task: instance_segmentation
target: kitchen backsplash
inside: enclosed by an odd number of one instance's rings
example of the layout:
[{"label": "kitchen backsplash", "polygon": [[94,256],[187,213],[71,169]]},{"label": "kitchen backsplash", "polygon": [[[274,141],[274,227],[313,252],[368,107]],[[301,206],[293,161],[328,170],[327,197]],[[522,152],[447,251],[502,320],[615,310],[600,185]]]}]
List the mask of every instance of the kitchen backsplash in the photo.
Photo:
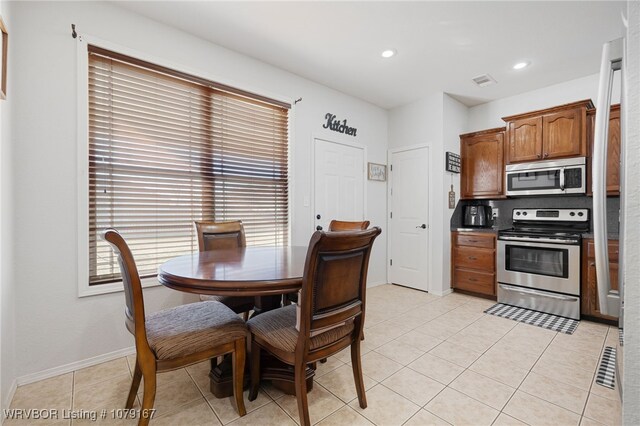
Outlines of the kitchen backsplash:
[{"label": "kitchen backsplash", "polygon": [[[498,230],[512,227],[512,211],[516,208],[587,208],[592,210],[593,197],[581,196],[549,196],[547,197],[526,197],[491,200],[460,200],[452,216],[450,223],[452,229],[464,227],[463,222],[463,214],[464,206],[469,205],[488,205],[499,210],[499,216],[492,224],[492,228]],[[619,197],[607,197],[607,210],[608,232],[611,234],[617,234],[619,227]]]}]

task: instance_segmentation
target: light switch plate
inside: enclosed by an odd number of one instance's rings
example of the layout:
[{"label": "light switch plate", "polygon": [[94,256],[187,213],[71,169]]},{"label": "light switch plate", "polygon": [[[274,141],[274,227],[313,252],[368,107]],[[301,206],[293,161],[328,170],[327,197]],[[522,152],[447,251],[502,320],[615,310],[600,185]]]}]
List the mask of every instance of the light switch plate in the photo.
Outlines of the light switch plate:
[{"label": "light switch plate", "polygon": [[492,211],[492,218],[495,219],[499,217],[499,209],[497,208],[493,208]]}]

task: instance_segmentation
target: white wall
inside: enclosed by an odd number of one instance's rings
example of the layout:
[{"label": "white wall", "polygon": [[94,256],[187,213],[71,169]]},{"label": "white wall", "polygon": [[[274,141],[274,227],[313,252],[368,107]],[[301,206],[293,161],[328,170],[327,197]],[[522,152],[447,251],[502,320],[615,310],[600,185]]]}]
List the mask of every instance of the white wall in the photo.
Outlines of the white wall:
[{"label": "white wall", "polygon": [[[504,126],[505,124],[502,117],[551,107],[585,99],[591,99],[595,105],[597,97],[599,74],[594,74],[589,76],[573,80],[490,102],[469,108],[469,118],[468,126],[469,132]],[[620,85],[618,81],[614,81],[614,92],[612,96],[612,103],[618,103],[620,98],[619,89]]]},{"label": "white wall", "polygon": [[[313,135],[333,141],[335,133],[321,129],[327,111],[348,119],[350,125],[358,128],[357,137],[349,140],[368,146],[368,161],[385,163],[387,144],[387,111],[335,91],[108,4],[100,3],[19,2],[12,5],[12,44],[21,53],[12,57],[15,78],[13,83],[14,105],[12,160],[14,167],[11,178],[15,184],[13,207],[15,237],[12,249],[17,293],[16,347],[19,354],[15,368],[18,377],[52,368],[131,346],[133,342],[123,326],[123,294],[119,293],[78,299],[77,294],[77,265],[76,170],[77,82],[76,41],[70,37],[70,24],[75,23],[79,31],[173,63],[180,64],[205,76],[213,76],[236,86],[290,99],[304,98],[293,110],[292,131],[292,244],[307,245],[313,228],[312,211],[302,205],[304,197],[311,197],[311,146]],[[386,185],[378,183],[367,183],[368,217],[374,225],[384,226],[386,215]],[[184,302],[187,296],[164,288],[153,288],[144,290],[148,312]],[[378,284],[386,281],[386,232],[375,243],[370,265],[369,284]]]},{"label": "white wall", "polygon": [[[443,117],[443,150],[440,160],[440,169],[444,171],[445,155],[446,151],[460,154],[460,142],[459,135],[467,132],[469,108],[455,99],[445,94],[443,106],[444,110]],[[442,260],[443,264],[442,283],[444,291],[450,287],[451,277],[451,241],[449,229],[450,229],[450,221],[454,210],[448,208],[448,194],[453,183],[455,195],[456,205],[460,198],[460,174],[448,172],[444,172],[444,178],[442,181],[443,192],[441,199],[443,214],[443,228],[444,232],[442,250],[443,256]]]},{"label": "white wall", "polygon": [[448,193],[453,182],[457,200],[459,197],[459,175],[445,172],[445,152],[449,151],[459,153],[459,134],[466,131],[467,119],[467,107],[446,94],[439,92],[415,102],[389,111],[389,149],[426,143],[429,147],[429,232],[429,292],[440,295],[449,291],[450,259],[450,236],[449,227],[452,210],[448,209]]},{"label": "white wall", "polygon": [[640,284],[640,243],[640,233],[635,225],[640,222],[640,194],[637,189],[640,185],[640,115],[640,2],[628,1],[628,10],[629,30],[627,34],[627,65],[628,69],[627,92],[630,95],[626,102],[628,123],[627,122],[626,155],[625,210],[627,230],[624,236],[625,263],[623,272],[625,281],[625,306],[624,385],[623,425],[640,425]]},{"label": "white wall", "polygon": [[[12,209],[11,211],[13,193],[12,186],[12,179],[10,110],[12,102],[16,94],[13,90],[12,82],[13,78],[13,69],[9,60],[8,83],[8,96],[6,100],[0,102],[0,405],[2,409],[6,408],[12,395],[12,388],[15,384],[15,303],[16,299],[12,251]],[[9,3],[0,0],[0,14],[10,34],[12,33],[12,21],[9,14]],[[14,48],[10,43],[8,57],[11,58],[16,53]]]}]

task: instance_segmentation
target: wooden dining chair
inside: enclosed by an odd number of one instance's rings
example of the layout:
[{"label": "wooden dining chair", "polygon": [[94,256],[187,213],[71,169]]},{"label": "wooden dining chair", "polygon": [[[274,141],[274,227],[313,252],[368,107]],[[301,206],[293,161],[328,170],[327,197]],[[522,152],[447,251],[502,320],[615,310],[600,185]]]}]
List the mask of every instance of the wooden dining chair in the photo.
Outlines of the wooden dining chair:
[{"label": "wooden dining chair", "polygon": [[363,221],[346,221],[332,220],[329,225],[329,231],[341,231],[362,230],[366,230],[369,226],[371,222],[367,220]]},{"label": "wooden dining chair", "polygon": [[263,313],[249,320],[247,324],[251,333],[251,386],[249,400],[254,400],[258,393],[260,374],[260,352],[264,349],[283,362],[294,367],[296,395],[301,425],[310,426],[305,371],[307,365],[334,354],[350,346],[354,379],[360,407],[365,409],[367,404],[361,366],[360,343],[364,322],[367,273],[370,254],[374,240],[381,232],[380,228],[375,227],[369,230],[348,232],[315,232],[311,238],[305,263],[301,294],[298,305],[291,305]]},{"label": "wooden dining chair", "polygon": [[[213,301],[197,302],[168,309],[146,316],[142,289],[138,270],[131,252],[123,237],[115,229],[108,229],[101,234],[103,239],[109,243],[117,256],[124,286],[126,327],[135,336],[136,363],[132,381],[125,408],[132,409],[142,377],[144,382],[141,414],[149,413],[154,405],[156,389],[156,373],[173,370],[199,362],[230,353],[232,354],[233,384],[234,395],[238,413],[243,417],[246,413],[243,398],[243,386],[247,330],[245,322],[232,311],[221,303]],[[151,416],[141,415],[137,425],[148,425]]]},{"label": "wooden dining chair", "polygon": [[[328,231],[342,231],[363,230],[367,229],[371,221],[346,221],[332,220],[329,225]],[[297,303],[297,293],[291,293],[286,295],[285,296],[285,306],[292,302]],[[326,358],[320,361],[322,362],[326,362]]]},{"label": "wooden dining chair", "polygon": [[[365,230],[369,227],[370,221],[366,220],[364,221],[346,221],[332,220],[329,225],[329,231],[342,231],[361,230]],[[319,361],[324,364],[327,361],[326,358]],[[361,340],[364,340],[364,332],[361,337]]]},{"label": "wooden dining chair", "polygon": [[[239,247],[246,247],[246,239],[243,225],[241,221],[235,221],[218,222],[212,221],[194,221],[197,233],[199,250],[200,252],[219,249],[231,249]],[[253,297],[239,296],[200,295],[201,301],[217,301],[222,303],[238,314],[243,314],[245,321],[248,319],[249,312],[255,307],[255,301]]]}]

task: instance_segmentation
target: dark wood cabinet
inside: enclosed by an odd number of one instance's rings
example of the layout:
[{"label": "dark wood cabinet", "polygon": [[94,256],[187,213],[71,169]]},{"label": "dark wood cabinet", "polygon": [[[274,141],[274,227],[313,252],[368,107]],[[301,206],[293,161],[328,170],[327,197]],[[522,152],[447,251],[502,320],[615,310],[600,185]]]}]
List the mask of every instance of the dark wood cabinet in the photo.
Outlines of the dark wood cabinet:
[{"label": "dark wood cabinet", "polygon": [[542,159],[542,130],[543,122],[542,117],[534,117],[532,118],[526,118],[509,122],[507,128],[508,128],[507,135],[508,139],[507,150],[508,163],[531,161],[536,161]]},{"label": "dark wood cabinet", "polygon": [[466,134],[460,136],[461,144],[461,199],[488,198],[496,198],[503,197],[504,191],[504,146],[505,128],[497,128],[488,130]]},{"label": "dark wood cabinet", "polygon": [[[607,316],[600,313],[599,308],[595,260],[595,248],[593,239],[585,239],[583,242],[582,265],[582,284],[581,288],[582,298],[581,314],[585,316],[612,321],[617,321],[616,317]],[[619,251],[618,240],[609,240],[608,244],[609,264],[609,268],[612,290],[618,290],[618,255]]]},{"label": "dark wood cabinet", "polygon": [[590,100],[586,100],[542,110],[502,118],[507,124],[507,137],[506,164],[547,159],[563,158],[587,155],[587,110],[592,109],[593,105]]},{"label": "dark wood cabinet", "polygon": [[451,287],[455,289],[487,296],[495,297],[496,293],[496,235],[492,233],[453,231],[451,238]]},{"label": "dark wood cabinet", "polygon": [[[620,138],[621,134],[620,125],[620,104],[612,106],[610,111],[608,140],[607,161],[607,181],[606,183],[608,196],[619,196],[620,192]],[[593,154],[595,123],[595,109],[592,109],[587,112],[587,121],[588,143],[590,150],[589,154],[588,167],[587,195],[592,195],[592,190],[591,159]]]}]

